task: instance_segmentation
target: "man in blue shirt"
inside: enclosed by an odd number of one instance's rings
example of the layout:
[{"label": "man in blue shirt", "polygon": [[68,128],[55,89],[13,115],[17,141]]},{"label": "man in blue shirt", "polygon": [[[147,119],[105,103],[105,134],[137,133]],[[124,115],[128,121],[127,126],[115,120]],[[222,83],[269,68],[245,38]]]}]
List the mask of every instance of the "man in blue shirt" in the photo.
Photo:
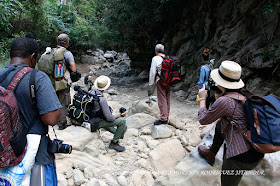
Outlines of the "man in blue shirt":
[{"label": "man in blue shirt", "polygon": [[[47,146],[49,141],[48,132],[48,126],[56,125],[59,119],[61,105],[53,88],[51,81],[45,73],[38,71],[35,76],[36,94],[36,108],[31,103],[29,87],[29,75],[23,77],[14,93],[20,110],[20,118],[23,124],[27,129],[32,123],[33,125],[28,134],[37,134],[41,136],[41,138],[33,169],[34,170],[38,167],[41,171],[37,174],[42,177],[31,176],[31,185],[41,186],[42,182],[45,185],[57,185],[57,181],[54,158],[55,160],[54,154],[50,154],[47,150]],[[38,45],[31,35],[18,38],[12,43],[10,54],[11,60],[10,64],[1,69],[0,70],[1,75],[8,71],[10,71],[4,80],[0,84],[2,87],[7,87],[14,76],[18,71],[25,67],[35,68],[39,49]],[[37,177],[36,180],[32,178]]]}]

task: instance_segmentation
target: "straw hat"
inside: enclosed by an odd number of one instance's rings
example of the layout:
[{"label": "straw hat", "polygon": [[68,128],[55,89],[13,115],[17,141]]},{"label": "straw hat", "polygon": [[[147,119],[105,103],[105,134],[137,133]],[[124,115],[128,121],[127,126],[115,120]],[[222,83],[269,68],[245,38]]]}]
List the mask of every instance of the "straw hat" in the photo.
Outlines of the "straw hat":
[{"label": "straw hat", "polygon": [[211,74],[210,74],[212,78],[217,84],[229,89],[239,89],[245,86],[243,82],[240,78],[241,76],[241,72],[242,68],[241,67],[238,63],[231,61],[223,61],[220,66],[219,69],[215,69],[211,71]]},{"label": "straw hat", "polygon": [[111,80],[109,77],[102,75],[100,76],[96,79],[94,83],[94,87],[99,90],[105,90],[110,86]]}]

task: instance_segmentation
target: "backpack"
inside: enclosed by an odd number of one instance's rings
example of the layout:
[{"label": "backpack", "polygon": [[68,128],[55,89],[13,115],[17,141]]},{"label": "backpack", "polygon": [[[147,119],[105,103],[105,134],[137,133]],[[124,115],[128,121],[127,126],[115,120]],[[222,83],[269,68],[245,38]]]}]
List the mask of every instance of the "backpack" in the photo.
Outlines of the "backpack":
[{"label": "backpack", "polygon": [[161,72],[159,78],[160,76],[160,81],[163,86],[168,87],[173,85],[181,81],[180,74],[181,76],[180,71],[181,67],[180,60],[179,58],[172,56],[161,56],[163,59],[162,63]]},{"label": "backpack", "polygon": [[78,92],[74,95],[73,100],[73,104],[69,105],[68,108],[68,116],[71,120],[71,122],[75,125],[80,125],[84,122],[88,122],[91,118],[94,118],[101,117],[101,109],[97,111],[95,111],[93,110],[95,101],[96,102],[99,102],[99,97],[102,95],[94,95],[82,89],[78,86],[75,86],[74,89]]},{"label": "backpack", "polygon": [[[246,139],[250,141],[254,148],[258,151],[262,153],[271,153],[276,152],[280,150],[280,98],[272,94],[262,97],[254,95],[250,96],[246,98],[244,106],[246,118],[248,123],[248,130],[244,131],[237,126],[236,124],[232,123],[245,137]],[[231,97],[234,99],[237,99],[232,94],[225,95]]]},{"label": "backpack", "polygon": [[[17,164],[22,161],[26,150],[27,142],[26,136],[34,124],[35,123],[30,124],[27,130],[23,124],[22,124],[20,119],[19,112],[20,112],[14,92],[20,83],[22,78],[29,74],[30,74],[29,83],[29,87],[32,106],[36,106],[36,89],[35,85],[36,73],[38,71],[31,69],[33,68],[25,67],[18,71],[9,84],[7,88],[0,86],[0,111],[1,115],[0,122],[0,168],[4,168],[8,166],[12,166]],[[16,70],[13,67],[12,69],[3,74],[1,77],[0,84],[12,70]]]},{"label": "backpack", "polygon": [[38,62],[38,69],[46,73],[49,77],[54,87],[55,91],[57,91],[62,90],[67,88],[67,82],[64,77],[65,72],[66,70],[64,56],[65,51],[66,53],[66,48],[62,47],[58,47],[51,50],[51,52],[47,52],[41,56]]}]

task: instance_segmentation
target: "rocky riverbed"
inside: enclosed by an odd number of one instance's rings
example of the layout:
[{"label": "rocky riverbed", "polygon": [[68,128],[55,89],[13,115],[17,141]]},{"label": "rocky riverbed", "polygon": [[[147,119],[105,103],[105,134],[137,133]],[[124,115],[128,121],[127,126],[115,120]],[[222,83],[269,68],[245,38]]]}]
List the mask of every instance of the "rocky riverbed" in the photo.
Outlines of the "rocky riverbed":
[{"label": "rocky riverbed", "polygon": [[[71,126],[61,131],[54,127],[58,138],[63,139],[65,143],[73,145],[73,150],[71,154],[57,154],[56,157],[58,180],[58,186],[77,186],[120,185],[124,186],[157,185],[180,185],[184,186],[189,185],[220,185],[220,179],[219,172],[222,160],[222,148],[218,153],[214,167],[210,166],[202,159],[198,156],[197,145],[203,143],[210,146],[213,136],[213,125],[201,126],[197,120],[197,115],[198,107],[196,103],[188,100],[185,95],[184,91],[173,89],[171,96],[171,104],[170,125],[153,126],[153,122],[157,119],[159,112],[156,96],[147,97],[147,83],[148,81],[147,72],[141,72],[131,69],[129,57],[124,53],[120,53],[108,52],[113,55],[106,55],[98,50],[85,57],[88,61],[84,64],[78,64],[78,68],[84,76],[76,83],[83,87],[83,77],[91,70],[95,72],[95,78],[102,74],[111,76],[112,84],[105,94],[109,104],[113,109],[114,113],[118,113],[119,107],[124,107],[128,109],[128,114],[126,118],[128,129],[123,140],[119,142],[126,147],[126,151],[119,153],[113,150],[107,148],[113,136],[112,134],[102,129],[97,132],[92,133],[83,127],[75,126]],[[275,185],[279,185],[279,173],[276,171],[280,168],[279,153],[275,153],[266,156],[265,160],[257,167],[256,172],[253,172],[243,178],[240,185],[262,185],[266,184]],[[52,129],[49,134],[53,136]],[[75,92],[71,90],[72,96]]]}]

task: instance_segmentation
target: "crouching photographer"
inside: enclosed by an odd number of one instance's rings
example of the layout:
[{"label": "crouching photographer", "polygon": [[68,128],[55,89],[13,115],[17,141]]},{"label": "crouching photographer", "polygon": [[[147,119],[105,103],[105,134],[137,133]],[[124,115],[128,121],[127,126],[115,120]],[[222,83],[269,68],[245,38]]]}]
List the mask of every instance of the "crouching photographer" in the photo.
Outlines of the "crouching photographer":
[{"label": "crouching photographer", "polygon": [[[125,147],[119,144],[119,140],[123,138],[125,133],[127,129],[125,115],[126,117],[127,112],[125,108],[120,108],[119,113],[120,114],[114,115],[113,116],[112,111],[103,95],[104,91],[109,88],[111,81],[109,77],[102,75],[95,80],[94,84],[94,88],[96,88],[89,94],[94,95],[99,97],[99,101],[95,101],[93,105],[92,112],[95,116],[90,118],[87,122],[83,122],[82,126],[86,127],[92,131],[94,131],[100,128],[103,128],[108,131],[114,134],[114,136],[109,146],[109,149],[113,149],[119,152],[125,151]],[[90,126],[87,125],[90,124]]]}]

